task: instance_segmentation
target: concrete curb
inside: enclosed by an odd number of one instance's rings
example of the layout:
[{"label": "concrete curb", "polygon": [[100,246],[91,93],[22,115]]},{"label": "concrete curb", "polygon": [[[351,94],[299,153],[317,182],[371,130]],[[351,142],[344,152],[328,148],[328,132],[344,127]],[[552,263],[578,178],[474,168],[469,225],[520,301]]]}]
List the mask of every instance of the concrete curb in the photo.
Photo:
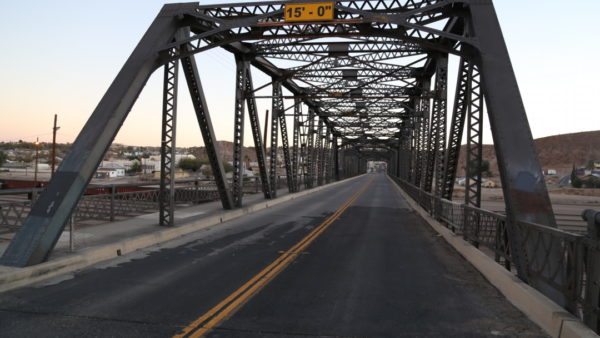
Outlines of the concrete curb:
[{"label": "concrete curb", "polygon": [[478,270],[482,273],[487,280],[493,285],[515,306],[524,313],[551,336],[559,338],[592,337],[599,337],[595,332],[585,325],[577,318],[532,287],[522,281],[509,271],[505,269],[484,253],[473,246],[434,219],[397,185],[394,181],[390,179],[410,206],[437,232],[457,251]]},{"label": "concrete curb", "polygon": [[238,218],[245,215],[290,201],[357,178],[363,175],[359,175],[351,178],[280,197],[275,199],[262,202],[240,209],[228,211],[179,226],[137,236],[111,244],[84,249],[71,256],[67,256],[29,267],[21,268],[1,267],[0,276],[0,293],[31,285],[60,275],[76,271],[104,261],[177,238],[214,225]]}]

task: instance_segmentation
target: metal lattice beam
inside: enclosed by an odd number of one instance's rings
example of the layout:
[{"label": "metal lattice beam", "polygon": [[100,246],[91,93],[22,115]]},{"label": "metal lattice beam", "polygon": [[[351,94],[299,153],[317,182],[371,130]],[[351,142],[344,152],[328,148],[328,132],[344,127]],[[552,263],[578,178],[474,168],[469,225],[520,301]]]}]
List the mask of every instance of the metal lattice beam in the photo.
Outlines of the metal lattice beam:
[{"label": "metal lattice beam", "polygon": [[284,108],[282,96],[282,88],[280,82],[275,81],[273,84],[272,118],[271,119],[271,129],[270,170],[271,197],[276,197],[278,181],[277,169],[278,141],[278,130],[279,118],[283,113]]},{"label": "metal lattice beam", "polygon": [[452,201],[453,190],[458,168],[460,151],[465,121],[467,114],[467,110],[471,102],[471,93],[473,86],[472,80],[473,70],[473,65],[464,58],[460,60],[457,81],[455,99],[451,124],[449,142],[446,154],[446,158],[444,168],[445,170],[443,186],[442,197]]},{"label": "metal lattice beam", "polygon": [[174,226],[174,211],[175,203],[174,199],[175,189],[175,165],[176,143],[177,100],[178,75],[179,61],[175,60],[167,63],[164,67],[163,109],[161,141],[161,158],[159,210],[159,225],[164,226]]},{"label": "metal lattice beam", "polygon": [[242,207],[243,185],[243,173],[244,169],[243,158],[244,117],[245,115],[245,88],[247,84],[247,70],[248,64],[238,55],[236,55],[236,83],[235,100],[234,123],[233,161],[232,184],[232,192],[233,202],[235,207]]},{"label": "metal lattice beam", "polygon": [[245,60],[246,78],[245,94],[249,117],[254,143],[257,160],[259,166],[259,170],[263,194],[266,199],[272,198],[269,177],[267,171],[265,150],[261,133],[260,122],[254,92],[251,69],[248,61]]}]

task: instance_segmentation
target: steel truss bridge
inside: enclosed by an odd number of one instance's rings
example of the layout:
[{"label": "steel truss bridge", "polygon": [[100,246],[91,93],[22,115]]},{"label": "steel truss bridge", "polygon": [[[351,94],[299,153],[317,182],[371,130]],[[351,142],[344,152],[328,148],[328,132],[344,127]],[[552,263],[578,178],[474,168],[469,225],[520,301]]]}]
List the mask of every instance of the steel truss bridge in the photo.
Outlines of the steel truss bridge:
[{"label": "steel truss bridge", "polygon": [[[501,260],[522,279],[574,313],[597,313],[598,287],[582,287],[593,276],[584,265],[583,252],[597,247],[583,239],[558,231],[517,83],[491,0],[335,0],[333,19],[294,21],[285,20],[285,7],[298,1],[250,2],[223,5],[173,4],[164,6],[108,89],[77,138],[45,192],[41,195],[0,261],[7,266],[30,266],[46,260],[91,178],[149,77],[160,68],[164,75],[160,198],[160,225],[174,226],[174,171],[178,86],[181,70],[190,93],[223,208],[228,209],[243,207],[243,133],[252,133],[264,198],[276,198],[278,148],[283,149],[287,188],[291,193],[365,172],[367,160],[385,160],[398,183],[438,219],[463,232],[473,243],[491,243]],[[201,80],[201,71],[193,55],[218,47],[236,56],[233,177],[229,183],[218,155],[218,147]],[[472,172],[467,179],[464,205],[450,205],[463,135],[467,140],[466,163],[482,163],[483,112],[490,121],[506,205],[506,217],[495,220],[480,209],[481,173]],[[269,144],[262,140],[256,98],[272,99]],[[451,112],[448,103],[448,61],[450,54],[459,58],[455,96]],[[257,69],[272,80],[258,87],[251,77]],[[257,90],[272,87],[272,95],[257,97]],[[293,115],[293,125],[287,125],[286,115]],[[461,220],[456,220],[455,208],[461,209]],[[285,99],[293,99],[293,105],[285,107]],[[244,131],[246,117],[251,129]]]}]

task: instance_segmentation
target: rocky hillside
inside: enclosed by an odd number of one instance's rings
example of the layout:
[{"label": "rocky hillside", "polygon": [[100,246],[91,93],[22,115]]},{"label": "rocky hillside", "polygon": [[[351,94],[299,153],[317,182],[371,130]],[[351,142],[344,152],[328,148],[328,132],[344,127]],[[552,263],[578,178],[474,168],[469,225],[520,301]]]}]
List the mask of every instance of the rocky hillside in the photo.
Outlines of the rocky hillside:
[{"label": "rocky hillside", "polygon": [[[586,132],[558,135],[541,138],[534,140],[543,169],[556,169],[560,171],[569,171],[575,163],[576,166],[585,166],[589,160],[596,159],[600,159],[600,131]],[[498,173],[496,157],[493,145],[484,145],[483,150],[483,157],[490,162],[490,169],[495,175]],[[218,141],[219,147],[221,152],[220,157],[227,161],[231,161],[233,157],[233,143],[228,141]],[[461,151],[461,156],[459,176],[464,176],[465,158],[465,146],[463,145]],[[250,161],[256,161],[256,156],[253,147],[244,147],[244,154],[248,156]],[[194,151],[194,155],[201,158],[206,158],[204,147],[199,147]]]},{"label": "rocky hillside", "polygon": [[[560,171],[569,171],[573,165],[581,167],[586,165],[589,160],[600,159],[600,131],[593,131],[577,133],[564,134],[540,138],[534,141],[543,169],[556,169]],[[490,169],[494,174],[498,173],[495,151],[492,145],[484,145],[483,152],[484,159],[490,161]],[[461,158],[459,175],[465,175],[462,169],[465,165],[465,146],[463,145],[461,151]]]}]

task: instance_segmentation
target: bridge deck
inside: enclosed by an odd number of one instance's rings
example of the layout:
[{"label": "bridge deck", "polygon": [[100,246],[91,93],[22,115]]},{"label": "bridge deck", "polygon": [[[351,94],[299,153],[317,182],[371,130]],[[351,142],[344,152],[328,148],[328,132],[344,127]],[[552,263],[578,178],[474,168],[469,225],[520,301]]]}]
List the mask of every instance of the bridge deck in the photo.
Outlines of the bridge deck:
[{"label": "bridge deck", "polygon": [[[372,174],[208,229],[154,249],[126,256],[43,286],[24,289],[0,295],[0,336],[42,336],[51,333],[62,336],[170,336],[186,328],[199,329],[203,325],[215,325],[209,336],[468,336],[544,336],[541,330],[514,307],[471,266],[447,245],[405,202],[385,175]],[[279,262],[254,284],[247,282],[274,262]],[[193,322],[216,307],[214,320]],[[367,188],[359,197],[354,194],[367,184]],[[221,308],[216,305],[233,294]],[[358,197],[349,205],[352,196]]]}]

